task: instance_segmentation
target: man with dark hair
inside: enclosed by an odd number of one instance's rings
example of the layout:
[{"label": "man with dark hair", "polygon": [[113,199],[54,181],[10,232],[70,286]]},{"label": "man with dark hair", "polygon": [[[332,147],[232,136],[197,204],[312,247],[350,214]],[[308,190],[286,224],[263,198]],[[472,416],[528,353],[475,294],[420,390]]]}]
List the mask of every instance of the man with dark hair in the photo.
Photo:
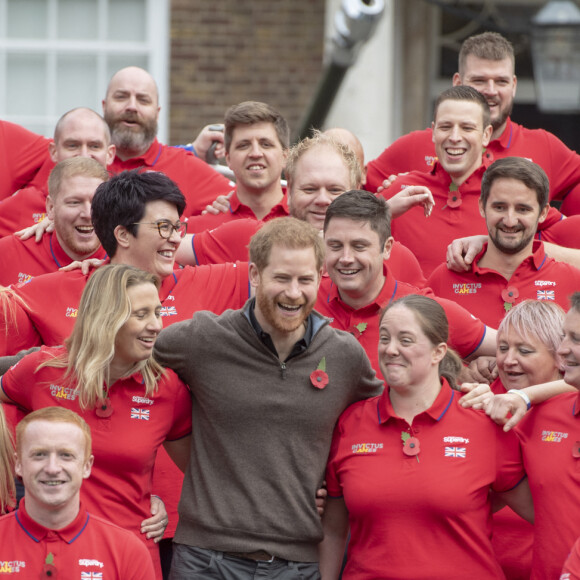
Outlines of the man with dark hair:
[{"label": "man with dark hair", "polygon": [[90,428],[82,418],[72,411],[61,407],[47,407],[27,415],[16,427],[15,471],[24,483],[24,497],[16,511],[0,519],[0,572],[22,578],[104,578],[114,578],[126,580],[153,580],[155,575],[151,558],[146,547],[134,534],[86,511],[80,500],[81,483],[90,476],[93,460]]},{"label": "man with dark hair", "polygon": [[[513,47],[503,36],[492,31],[466,38],[459,53],[458,71],[453,76],[453,86],[464,85],[472,87],[483,94],[490,108],[493,132],[485,151],[484,161],[490,162],[508,156],[526,157],[540,165],[548,175],[550,183],[550,199],[564,200],[561,209],[566,216],[580,213],[580,156],[568,148],[554,135],[542,129],[531,130],[514,123],[510,118],[517,85]],[[401,136],[375,160],[368,163],[367,189],[374,192],[390,176],[409,171],[430,172],[439,155],[433,148],[431,128]]]},{"label": "man with dark hair", "polygon": [[[435,206],[429,217],[425,218],[416,207],[393,220],[392,228],[394,237],[411,250],[419,261],[427,278],[445,258],[447,246],[453,239],[475,234],[485,234],[485,224],[481,217],[478,204],[482,176],[490,161],[482,155],[489,142],[493,129],[488,105],[482,94],[468,86],[458,85],[444,91],[436,101],[432,126],[432,136],[438,159],[430,172],[415,171],[400,176],[381,194],[390,199],[403,189],[411,185],[422,185],[430,190],[435,201]],[[555,241],[550,235],[552,230],[563,217],[556,209],[550,208],[545,220],[538,225],[545,241]]]},{"label": "man with dark hair", "polygon": [[436,297],[429,288],[419,288],[397,280],[387,265],[393,242],[390,227],[390,211],[384,199],[365,191],[351,190],[336,198],[327,209],[324,226],[324,238],[326,249],[326,269],[328,276],[322,279],[316,304],[317,311],[331,319],[332,326],[352,333],[364,348],[375,371],[380,376],[377,354],[377,346],[379,338],[379,315],[382,309],[396,299],[409,294],[419,294],[428,296],[438,301],[445,310],[450,326],[450,345],[465,359],[495,353],[495,331],[486,327],[466,310],[452,301]]},{"label": "man with dark hair", "polygon": [[428,283],[438,295],[456,301],[490,326],[497,328],[506,311],[514,305],[526,299],[549,300],[555,301],[565,309],[570,294],[580,287],[580,270],[566,263],[558,262],[546,255],[542,241],[533,241],[539,224],[545,220],[548,213],[549,184],[547,176],[540,166],[526,159],[508,157],[495,161],[483,174],[479,204],[480,215],[485,219],[489,240],[474,260],[469,271],[460,273],[448,270],[445,264],[441,264],[430,276]]},{"label": "man with dark hair", "polygon": [[229,195],[229,211],[194,217],[189,220],[188,227],[192,233],[214,228],[222,223],[243,218],[249,218],[267,221],[275,217],[282,217],[288,215],[288,208],[286,198],[280,182],[289,144],[289,128],[287,122],[278,111],[265,103],[253,101],[247,101],[230,107],[225,116],[225,132],[224,137],[226,161],[236,177],[236,187]]},{"label": "man with dark hair", "polygon": [[323,477],[336,418],[349,404],[380,392],[381,387],[362,348],[352,336],[330,328],[329,321],[313,310],[322,271],[324,248],[317,229],[305,222],[291,218],[279,218],[266,223],[250,240],[250,279],[257,295],[240,310],[231,310],[219,316],[198,311],[191,319],[171,326],[161,332],[155,346],[156,359],[175,370],[191,388],[193,427],[190,463],[185,474],[171,577],[175,580],[195,578],[274,578],[290,580],[319,578],[317,546],[322,538],[321,523],[313,499]]},{"label": "man with dark hair", "polygon": [[0,284],[6,286],[30,280],[32,277],[56,271],[74,261],[93,258],[102,260],[106,256],[94,231],[91,221],[91,203],[97,186],[109,178],[107,170],[95,159],[78,156],[66,159],[57,164],[51,173],[48,183],[49,194],[46,200],[47,215],[54,222],[54,232],[44,235],[39,245],[31,238],[24,241],[14,235],[0,239],[0,255],[2,255],[2,267],[0,271]]}]

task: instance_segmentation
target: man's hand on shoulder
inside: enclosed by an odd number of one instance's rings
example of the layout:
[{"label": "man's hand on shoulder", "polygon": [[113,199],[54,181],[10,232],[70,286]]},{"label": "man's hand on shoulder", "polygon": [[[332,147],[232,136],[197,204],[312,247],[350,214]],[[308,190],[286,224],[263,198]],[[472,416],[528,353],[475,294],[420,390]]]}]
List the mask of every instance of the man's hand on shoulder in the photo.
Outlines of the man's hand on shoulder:
[{"label": "man's hand on shoulder", "polygon": [[36,242],[39,243],[45,233],[50,233],[54,231],[54,224],[47,216],[44,219],[37,223],[33,225],[18,231],[14,233],[18,237],[23,241],[32,237],[35,236]]}]

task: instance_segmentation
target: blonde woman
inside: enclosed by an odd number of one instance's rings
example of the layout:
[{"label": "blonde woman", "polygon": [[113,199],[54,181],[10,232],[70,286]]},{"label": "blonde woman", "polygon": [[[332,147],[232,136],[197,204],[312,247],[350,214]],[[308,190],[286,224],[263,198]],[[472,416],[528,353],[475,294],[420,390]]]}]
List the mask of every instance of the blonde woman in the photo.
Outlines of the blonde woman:
[{"label": "blonde woman", "polygon": [[160,507],[151,507],[151,478],[157,450],[163,443],[184,460],[183,469],[188,456],[189,435],[191,430],[191,402],[188,390],[171,371],[164,371],[152,356],[153,346],[162,327],[158,291],[159,283],[156,277],[133,267],[124,265],[109,265],[99,269],[90,277],[82,296],[73,332],[62,347],[44,347],[38,352],[28,355],[2,376],[0,397],[3,401],[16,404],[28,411],[55,404],[78,412],[92,428],[95,460],[91,477],[82,488],[82,497],[88,510],[133,531],[145,541],[152,554],[159,579],[161,574],[157,544],[167,523],[166,516],[155,513]]}]

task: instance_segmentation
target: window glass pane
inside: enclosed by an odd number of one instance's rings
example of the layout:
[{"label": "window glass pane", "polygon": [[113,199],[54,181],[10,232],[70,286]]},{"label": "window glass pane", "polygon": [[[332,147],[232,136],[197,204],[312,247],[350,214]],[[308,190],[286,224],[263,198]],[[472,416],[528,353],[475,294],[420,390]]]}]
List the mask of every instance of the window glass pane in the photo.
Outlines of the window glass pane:
[{"label": "window glass pane", "polygon": [[57,36],[61,39],[76,39],[91,40],[97,38],[98,21],[97,0],[59,0],[58,4],[57,29]]},{"label": "window glass pane", "polygon": [[8,0],[7,7],[7,21],[9,24],[6,28],[8,38],[27,38],[42,39],[47,38],[48,4],[47,0]]},{"label": "window glass pane", "polygon": [[146,23],[146,9],[145,0],[110,0],[108,11],[108,30],[107,35],[109,40],[139,42],[145,41]]},{"label": "window glass pane", "polygon": [[45,115],[47,110],[45,97],[47,84],[46,61],[44,55],[25,54],[7,55],[6,103],[8,115]]},{"label": "window glass pane", "polygon": [[81,106],[94,108],[103,96],[97,94],[97,60],[95,56],[81,55],[58,56],[57,64],[56,101],[59,115],[73,108]]},{"label": "window glass pane", "polygon": [[108,57],[107,68],[107,79],[110,79],[119,69],[129,66],[135,66],[147,69],[147,57],[144,55],[136,56],[138,55],[117,55]]}]

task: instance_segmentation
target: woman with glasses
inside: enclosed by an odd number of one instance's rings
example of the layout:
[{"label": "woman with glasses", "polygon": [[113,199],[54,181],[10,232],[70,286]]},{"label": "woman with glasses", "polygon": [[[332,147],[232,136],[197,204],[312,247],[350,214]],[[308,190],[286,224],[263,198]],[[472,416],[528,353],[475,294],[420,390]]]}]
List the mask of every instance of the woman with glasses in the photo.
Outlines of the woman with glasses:
[{"label": "woman with glasses", "polygon": [[159,280],[151,274],[127,265],[108,265],[99,269],[90,277],[82,296],[73,332],[62,347],[44,347],[38,352],[28,355],[1,377],[0,400],[15,404],[28,412],[47,406],[57,405],[69,408],[80,414],[92,428],[95,461],[91,477],[83,486],[82,497],[88,510],[136,533],[149,548],[161,578],[157,543],[167,523],[167,519],[150,521],[153,466],[158,449],[162,444],[183,458],[183,469],[189,454],[189,436],[191,429],[191,403],[188,390],[171,371],[163,370],[152,356],[153,346],[162,327],[158,292]]}]

